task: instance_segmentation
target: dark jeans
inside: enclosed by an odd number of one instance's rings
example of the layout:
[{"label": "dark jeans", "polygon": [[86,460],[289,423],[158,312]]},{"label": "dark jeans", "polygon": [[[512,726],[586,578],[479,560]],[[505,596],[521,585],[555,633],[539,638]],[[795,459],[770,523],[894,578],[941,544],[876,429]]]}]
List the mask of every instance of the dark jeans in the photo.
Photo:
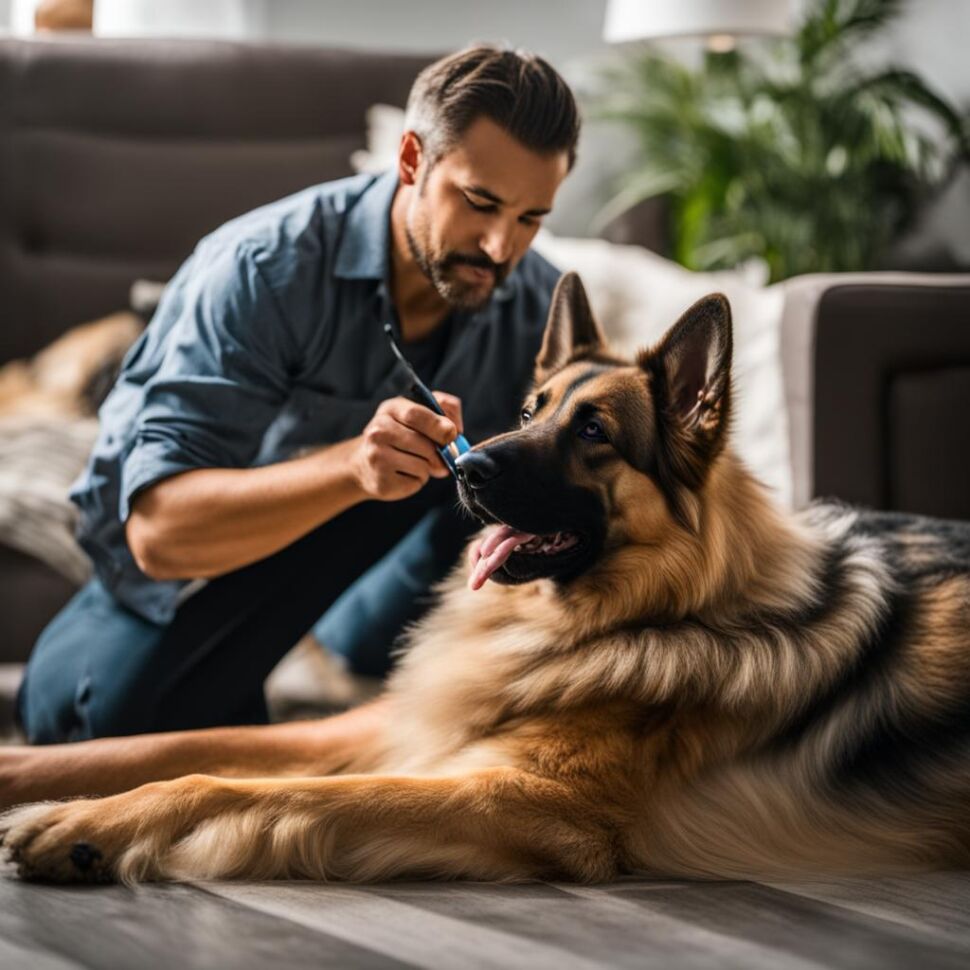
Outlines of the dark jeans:
[{"label": "dark jeans", "polygon": [[158,626],[125,609],[96,579],[80,590],[43,632],[32,653],[18,697],[18,715],[31,743],[47,743],[149,732],[267,722],[262,683],[281,657],[313,626],[320,641],[345,655],[355,671],[380,676],[390,667],[389,649],[402,626],[423,614],[430,604],[429,587],[449,571],[476,525],[457,509],[453,481],[432,480],[415,496],[395,503],[369,502],[356,506],[274,555],[217,578],[181,604],[170,626]]}]

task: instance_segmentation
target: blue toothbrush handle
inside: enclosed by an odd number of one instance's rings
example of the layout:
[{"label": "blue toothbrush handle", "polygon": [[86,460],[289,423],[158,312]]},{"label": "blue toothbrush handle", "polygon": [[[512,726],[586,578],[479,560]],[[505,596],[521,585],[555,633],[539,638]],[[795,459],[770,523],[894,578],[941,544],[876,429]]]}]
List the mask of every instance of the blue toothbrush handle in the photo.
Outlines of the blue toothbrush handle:
[{"label": "blue toothbrush handle", "polygon": [[457,474],[455,462],[458,457],[466,452],[470,449],[470,445],[464,435],[459,434],[450,444],[444,447],[439,447],[438,450],[446,464],[453,474]]}]

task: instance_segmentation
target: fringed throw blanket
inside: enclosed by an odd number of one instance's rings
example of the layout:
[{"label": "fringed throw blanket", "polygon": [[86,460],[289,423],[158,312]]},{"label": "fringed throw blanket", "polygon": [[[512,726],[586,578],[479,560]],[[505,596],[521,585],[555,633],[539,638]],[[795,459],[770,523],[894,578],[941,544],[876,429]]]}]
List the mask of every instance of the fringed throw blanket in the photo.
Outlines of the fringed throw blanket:
[{"label": "fringed throw blanket", "polygon": [[77,511],[67,496],[68,488],[84,466],[97,434],[98,424],[96,418],[68,418],[58,419],[18,416],[0,418],[0,543],[39,559],[79,586],[90,576],[91,562],[73,538]]}]

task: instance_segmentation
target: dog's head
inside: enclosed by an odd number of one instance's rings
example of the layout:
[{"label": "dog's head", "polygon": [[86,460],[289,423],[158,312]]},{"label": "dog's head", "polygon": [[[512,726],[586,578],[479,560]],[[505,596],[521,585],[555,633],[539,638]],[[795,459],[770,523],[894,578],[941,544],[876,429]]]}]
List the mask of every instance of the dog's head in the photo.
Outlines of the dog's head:
[{"label": "dog's head", "polygon": [[579,277],[569,272],[557,284],[531,391],[523,405],[518,428],[479,444],[459,459],[458,489],[463,504],[483,522],[500,524],[485,545],[487,578],[509,585],[549,577],[564,584],[586,572],[616,548],[632,543],[659,544],[671,530],[697,528],[697,497],[724,442],[730,407],[731,321],[729,303],[721,294],[710,295],[691,306],[655,346],[641,351],[634,362],[612,354],[594,318]]}]

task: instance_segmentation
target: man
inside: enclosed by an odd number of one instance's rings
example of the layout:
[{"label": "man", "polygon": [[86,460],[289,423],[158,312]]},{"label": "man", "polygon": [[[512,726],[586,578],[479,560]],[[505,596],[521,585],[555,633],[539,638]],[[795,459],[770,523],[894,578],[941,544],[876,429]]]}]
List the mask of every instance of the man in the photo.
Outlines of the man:
[{"label": "man", "polygon": [[[411,92],[396,171],[317,186],[234,220],[204,239],[170,283],[152,323],[128,355],[115,388],[100,411],[101,431],[88,466],[71,493],[81,510],[80,540],[95,562],[96,576],[45,629],[31,657],[18,698],[18,715],[30,741],[37,743],[267,721],[262,682],[284,653],[351,587],[323,620],[321,636],[363,672],[384,673],[388,644],[402,625],[428,607],[427,588],[450,568],[475,524],[458,515],[450,474],[436,450],[463,432],[474,442],[510,427],[528,383],[558,272],[528,248],[575,156],[579,124],[575,102],[563,79],[541,58],[478,45],[423,70]],[[387,321],[419,375],[434,388],[446,417],[404,397],[409,382],[382,333]]]}]

